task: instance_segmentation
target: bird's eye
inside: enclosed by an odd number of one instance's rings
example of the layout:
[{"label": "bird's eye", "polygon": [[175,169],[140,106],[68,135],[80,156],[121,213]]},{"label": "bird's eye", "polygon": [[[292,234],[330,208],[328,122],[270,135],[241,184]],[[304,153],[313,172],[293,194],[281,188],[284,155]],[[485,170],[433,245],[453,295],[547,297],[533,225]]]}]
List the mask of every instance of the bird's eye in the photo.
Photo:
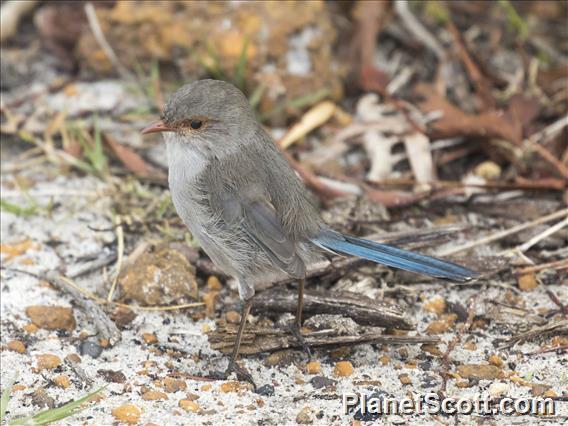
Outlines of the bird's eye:
[{"label": "bird's eye", "polygon": [[196,130],[202,127],[203,122],[200,120],[191,120],[190,125],[191,128],[195,130]]}]

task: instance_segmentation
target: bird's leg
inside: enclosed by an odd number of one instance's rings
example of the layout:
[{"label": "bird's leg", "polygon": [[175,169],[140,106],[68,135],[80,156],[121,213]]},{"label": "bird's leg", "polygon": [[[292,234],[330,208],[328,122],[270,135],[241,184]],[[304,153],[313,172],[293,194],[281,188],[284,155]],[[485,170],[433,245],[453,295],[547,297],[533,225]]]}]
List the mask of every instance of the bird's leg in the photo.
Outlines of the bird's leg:
[{"label": "bird's leg", "polygon": [[311,351],[307,345],[301,333],[302,319],[303,306],[304,302],[304,294],[305,278],[301,278],[298,283],[298,300],[296,314],[294,323],[291,328],[291,332],[311,359]]},{"label": "bird's leg", "polygon": [[247,318],[250,312],[252,305],[253,299],[252,297],[245,301],[241,310],[241,318],[233,350],[230,358],[228,367],[225,373],[227,378],[232,372],[236,372],[238,380],[243,380],[249,382],[256,388],[256,386],[250,374],[243,368],[239,366],[236,362],[238,356],[243,334],[246,324]]}]

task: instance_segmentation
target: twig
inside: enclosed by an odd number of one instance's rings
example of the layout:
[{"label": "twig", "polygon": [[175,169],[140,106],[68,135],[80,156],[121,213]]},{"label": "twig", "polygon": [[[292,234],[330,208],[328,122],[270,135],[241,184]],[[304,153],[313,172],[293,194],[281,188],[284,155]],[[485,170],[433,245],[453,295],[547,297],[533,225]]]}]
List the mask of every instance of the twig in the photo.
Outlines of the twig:
[{"label": "twig", "polygon": [[107,57],[115,67],[121,76],[123,78],[127,80],[135,80],[134,75],[125,67],[122,64],[106,39],[103,33],[98,20],[95,9],[91,2],[87,2],[84,7],[89,26],[95,39]]},{"label": "twig", "polygon": [[541,264],[527,267],[519,270],[518,273],[521,275],[540,271],[544,269],[568,269],[568,259],[563,259],[555,261]]},{"label": "twig", "polygon": [[507,340],[505,345],[499,348],[499,350],[508,348],[520,342],[524,342],[534,338],[543,338],[554,335],[568,335],[568,320],[562,320],[557,322],[540,327],[537,327],[529,331],[512,337]]},{"label": "twig", "polygon": [[123,261],[124,251],[124,234],[120,216],[116,216],[116,232],[118,245],[117,250],[117,261],[115,271],[115,273],[112,284],[107,297],[107,302],[112,302],[113,297],[114,293],[120,274]]},{"label": "twig", "polygon": [[555,293],[548,289],[546,289],[546,292],[549,297],[553,303],[554,303],[558,306],[560,311],[564,317],[568,317],[568,306],[567,306],[563,304]]},{"label": "twig", "polygon": [[504,238],[508,236],[519,232],[553,220],[565,217],[568,215],[568,209],[563,209],[548,215],[526,223],[521,224],[485,237],[471,242],[458,247],[452,248],[436,254],[442,257],[456,254],[460,252],[467,251],[475,247],[493,242]]},{"label": "twig", "polygon": [[441,44],[438,41],[422,24],[412,13],[409,8],[408,0],[399,0],[394,2],[394,6],[397,13],[405,26],[415,37],[417,41],[423,44],[433,52],[441,62],[445,61],[446,55],[445,51]]}]

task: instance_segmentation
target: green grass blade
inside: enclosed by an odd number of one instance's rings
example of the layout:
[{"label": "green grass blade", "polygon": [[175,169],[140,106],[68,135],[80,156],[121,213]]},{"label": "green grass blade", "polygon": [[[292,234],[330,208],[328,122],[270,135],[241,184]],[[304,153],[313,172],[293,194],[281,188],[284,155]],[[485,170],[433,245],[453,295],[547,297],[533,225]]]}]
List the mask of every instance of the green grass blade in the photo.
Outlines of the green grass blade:
[{"label": "green grass blade", "polygon": [[51,409],[45,410],[34,415],[22,418],[12,420],[9,424],[9,426],[33,426],[44,425],[70,417],[89,407],[80,407],[83,403],[87,402],[107,387],[104,386],[85,396],[77,400],[68,403],[60,407]]},{"label": "green grass blade", "polygon": [[238,62],[236,63],[234,72],[235,78],[235,84],[241,91],[245,92],[245,82],[247,63],[247,56],[249,40],[248,37],[245,37],[242,48],[240,53]]},{"label": "green grass blade", "polygon": [[25,207],[22,207],[15,204],[11,203],[4,199],[0,199],[0,209],[18,216],[27,217],[34,215],[37,211],[37,205],[33,205]]}]

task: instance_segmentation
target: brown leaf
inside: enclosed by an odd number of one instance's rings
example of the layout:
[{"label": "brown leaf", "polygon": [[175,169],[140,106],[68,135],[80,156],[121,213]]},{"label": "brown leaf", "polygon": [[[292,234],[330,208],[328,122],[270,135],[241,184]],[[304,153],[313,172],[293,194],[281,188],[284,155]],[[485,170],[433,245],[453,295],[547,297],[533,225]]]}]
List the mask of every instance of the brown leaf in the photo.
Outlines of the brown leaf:
[{"label": "brown leaf", "polygon": [[143,158],[128,147],[123,145],[107,134],[104,134],[104,140],[112,151],[125,167],[139,177],[147,177],[159,173],[151,165],[147,164]]}]

